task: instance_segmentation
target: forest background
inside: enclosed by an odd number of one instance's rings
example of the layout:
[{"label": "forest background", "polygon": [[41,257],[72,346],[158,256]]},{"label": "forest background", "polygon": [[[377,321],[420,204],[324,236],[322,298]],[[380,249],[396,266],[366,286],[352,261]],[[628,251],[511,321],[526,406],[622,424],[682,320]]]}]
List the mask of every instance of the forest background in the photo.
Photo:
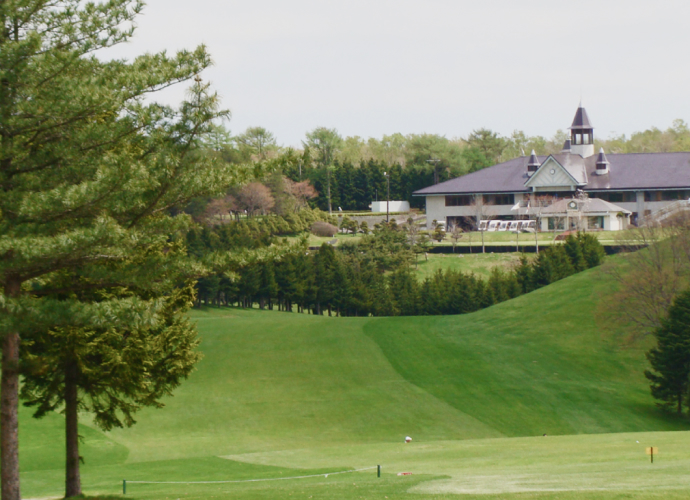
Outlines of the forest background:
[{"label": "forest background", "polygon": [[[372,200],[408,200],[413,208],[424,209],[424,198],[411,197],[414,191],[521,156],[529,155],[533,149],[538,155],[556,154],[561,151],[569,132],[560,129],[550,138],[531,136],[517,129],[508,138],[488,129],[477,129],[465,138],[449,138],[435,134],[386,135],[379,139],[354,136],[343,137],[334,129],[318,127],[307,133],[300,149],[279,146],[276,136],[263,127],[251,127],[237,136],[220,124],[209,137],[208,147],[214,150],[227,162],[233,164],[253,163],[258,172],[276,172],[293,183],[308,182],[313,189],[303,193],[311,207],[327,211],[331,208],[335,211],[368,211]],[[595,141],[596,149],[603,148],[607,154],[690,151],[690,129],[685,121],[677,119],[665,130],[654,127],[628,136],[621,135]],[[185,209],[198,219],[221,212],[245,211],[284,212],[279,203],[250,206],[238,200],[238,192],[231,192],[225,200],[209,206],[210,199],[200,199]],[[275,181],[265,181],[274,194],[282,189]]]}]

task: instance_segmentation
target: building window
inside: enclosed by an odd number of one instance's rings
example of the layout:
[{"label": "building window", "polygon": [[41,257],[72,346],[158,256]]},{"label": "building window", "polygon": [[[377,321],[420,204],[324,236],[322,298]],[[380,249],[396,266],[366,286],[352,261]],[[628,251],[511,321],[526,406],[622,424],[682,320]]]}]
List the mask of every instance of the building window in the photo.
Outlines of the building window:
[{"label": "building window", "polygon": [[451,196],[445,196],[445,206],[468,206],[472,204],[473,199],[473,195],[455,195]]},{"label": "building window", "polygon": [[687,192],[683,191],[662,191],[661,193],[662,201],[671,201],[688,199]]},{"label": "building window", "polygon": [[636,201],[636,192],[598,192],[596,193],[589,193],[590,198],[596,198],[604,200],[613,203],[629,202],[628,203]]},{"label": "building window", "polygon": [[548,220],[548,229],[552,231],[557,230],[564,230],[565,228],[565,218],[563,217],[549,217]]},{"label": "building window", "polygon": [[596,229],[604,229],[604,217],[602,216],[591,216],[587,218],[588,228],[589,229],[591,230]]},{"label": "building window", "polygon": [[670,190],[666,191],[644,191],[644,198],[646,202],[668,201],[672,201],[688,199],[690,192],[683,190]]},{"label": "building window", "polygon": [[494,195],[484,195],[483,200],[484,204],[491,205],[511,205],[511,206],[515,204],[514,198],[514,194],[498,194]]}]

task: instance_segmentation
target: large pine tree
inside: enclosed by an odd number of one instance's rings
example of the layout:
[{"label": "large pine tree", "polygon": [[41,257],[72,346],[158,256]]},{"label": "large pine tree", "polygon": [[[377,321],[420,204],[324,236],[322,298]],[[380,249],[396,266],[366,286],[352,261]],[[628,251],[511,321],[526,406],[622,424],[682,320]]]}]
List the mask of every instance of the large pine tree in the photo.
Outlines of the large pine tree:
[{"label": "large pine tree", "polygon": [[[124,273],[118,263],[168,241],[169,235],[189,229],[189,218],[169,216],[169,210],[201,195],[220,193],[234,178],[217,156],[204,154],[201,141],[213,120],[224,115],[217,108],[217,99],[197,75],[212,62],[204,47],[170,56],[164,53],[143,55],[131,61],[96,59],[94,52],[126,41],[132,34],[132,22],[143,6],[137,0],[110,0],[90,4],[77,0],[0,0],[0,332],[2,336],[2,365],[0,437],[2,500],[20,500],[17,417],[21,336],[29,332],[66,326],[89,330],[108,324],[122,330],[135,326],[133,321],[147,321],[152,328],[159,319],[152,302],[139,296],[81,303],[78,293],[80,287],[133,286],[147,288],[136,269]],[[149,96],[173,84],[193,80],[189,100],[176,109],[154,103]],[[57,291],[46,287],[57,273],[77,272],[84,278]]]},{"label": "large pine tree", "polygon": [[669,310],[668,317],[663,321],[662,326],[654,333],[658,344],[647,353],[647,357],[653,369],[645,371],[645,375],[651,382],[651,390],[653,397],[659,401],[660,406],[674,408],[679,415],[683,412],[683,405],[688,406],[690,383],[690,291],[686,291],[677,296]]},{"label": "large pine tree", "polygon": [[[107,431],[115,427],[131,426],[135,423],[134,413],[144,406],[162,407],[161,397],[169,395],[189,374],[201,356],[194,350],[198,344],[196,330],[185,313],[194,301],[193,281],[184,287],[170,290],[162,289],[159,320],[154,328],[144,324],[122,330],[106,325],[97,328],[61,327],[45,332],[39,332],[24,339],[22,347],[23,382],[21,392],[25,404],[36,408],[34,416],[39,418],[50,412],[64,408],[66,431],[66,498],[81,495],[78,417],[80,410],[92,413],[96,425]],[[85,293],[95,300],[106,298],[111,292],[100,291]],[[119,290],[118,294],[124,296],[134,294],[132,290]]]}]

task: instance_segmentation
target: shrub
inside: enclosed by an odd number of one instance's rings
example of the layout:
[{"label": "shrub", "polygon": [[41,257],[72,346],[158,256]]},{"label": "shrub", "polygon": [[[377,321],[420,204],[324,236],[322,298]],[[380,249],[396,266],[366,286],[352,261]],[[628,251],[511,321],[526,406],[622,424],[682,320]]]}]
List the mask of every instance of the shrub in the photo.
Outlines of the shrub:
[{"label": "shrub", "polygon": [[328,236],[332,237],[338,232],[338,228],[331,224],[320,221],[316,221],[311,227],[311,231],[313,235],[320,236]]}]

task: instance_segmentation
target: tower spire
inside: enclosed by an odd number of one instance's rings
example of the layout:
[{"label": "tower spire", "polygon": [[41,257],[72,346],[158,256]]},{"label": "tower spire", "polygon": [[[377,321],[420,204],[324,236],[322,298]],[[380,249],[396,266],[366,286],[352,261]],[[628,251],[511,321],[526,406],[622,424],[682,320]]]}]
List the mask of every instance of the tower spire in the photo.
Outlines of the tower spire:
[{"label": "tower spire", "polygon": [[580,102],[571,126],[571,149],[573,154],[580,154],[584,159],[595,154],[593,134],[593,128],[585,109]]}]

